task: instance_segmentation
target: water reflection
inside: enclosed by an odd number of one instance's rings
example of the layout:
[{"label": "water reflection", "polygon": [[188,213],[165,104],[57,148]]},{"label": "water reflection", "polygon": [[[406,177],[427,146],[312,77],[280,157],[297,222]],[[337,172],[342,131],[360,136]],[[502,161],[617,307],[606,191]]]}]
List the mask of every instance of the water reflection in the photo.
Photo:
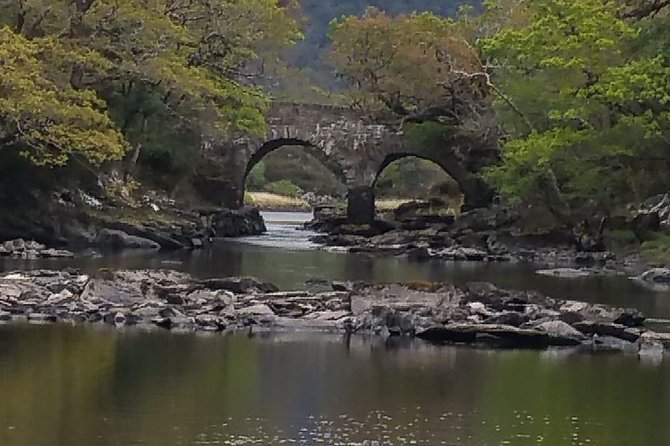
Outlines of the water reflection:
[{"label": "water reflection", "polygon": [[670,416],[669,363],[654,364],[640,363],[635,356],[596,356],[527,352],[491,352],[466,348],[432,347],[419,342],[390,343],[376,338],[301,335],[231,336],[173,335],[161,332],[99,330],[58,326],[0,326],[0,443],[4,446],[69,446],[146,444],[167,446],[201,444],[359,444],[364,441],[378,441],[382,445],[566,445],[641,446],[669,444],[670,428],[665,420]]}]

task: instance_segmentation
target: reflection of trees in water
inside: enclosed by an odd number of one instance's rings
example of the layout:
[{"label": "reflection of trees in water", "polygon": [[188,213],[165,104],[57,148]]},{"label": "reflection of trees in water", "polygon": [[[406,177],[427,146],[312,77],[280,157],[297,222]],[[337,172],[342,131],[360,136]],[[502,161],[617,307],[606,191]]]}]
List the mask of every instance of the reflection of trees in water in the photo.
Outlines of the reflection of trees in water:
[{"label": "reflection of trees in water", "polygon": [[100,414],[102,402],[109,398],[112,387],[117,350],[117,335],[113,332],[93,330],[74,330],[64,327],[0,326],[0,445],[38,446],[43,445],[81,445],[87,439],[96,439],[96,433],[106,430],[105,423]]},{"label": "reflection of trees in water", "polygon": [[[533,352],[497,352],[461,347],[434,347],[419,341],[387,340],[377,337],[316,336],[310,333],[262,334],[250,339],[243,335],[205,335],[127,332],[86,328],[22,326],[0,328],[0,444],[11,446],[88,446],[92,444],[124,445],[139,442],[154,445],[193,444],[202,434],[210,439],[244,435],[269,440],[275,435],[295,438],[302,429],[314,429],[316,419],[326,420],[333,432],[348,431],[352,441],[369,438],[364,432],[373,422],[387,425],[393,435],[410,432],[418,439],[447,439],[461,445],[498,444],[511,439],[513,444],[535,444],[540,435],[550,445],[572,444],[572,433],[601,445],[661,445],[670,433],[664,421],[670,411],[667,365],[656,366],[640,364],[635,357],[615,356],[561,355]],[[526,438],[514,438],[516,434],[530,435]]]},{"label": "reflection of trees in water", "polygon": [[[670,436],[670,428],[667,423],[667,415],[670,411],[670,383],[667,372],[658,367],[641,365],[637,358],[623,355],[601,356],[563,354],[551,351],[540,355],[533,352],[506,352],[489,367],[477,403],[480,408],[479,418],[488,422],[481,425],[487,444],[500,444],[504,440],[511,440],[513,444],[536,444],[538,438],[544,438],[542,444],[554,446],[570,444],[594,444],[612,446],[647,445],[665,444]],[[527,435],[527,439],[518,439],[519,434]]]}]

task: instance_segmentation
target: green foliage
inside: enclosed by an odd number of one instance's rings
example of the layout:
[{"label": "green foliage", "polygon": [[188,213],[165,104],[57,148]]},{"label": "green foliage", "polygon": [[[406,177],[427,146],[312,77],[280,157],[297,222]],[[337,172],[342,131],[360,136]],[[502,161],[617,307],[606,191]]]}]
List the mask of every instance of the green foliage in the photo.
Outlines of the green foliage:
[{"label": "green foliage", "polygon": [[247,177],[247,181],[246,185],[249,190],[260,190],[266,183],[265,173],[266,171],[266,166],[265,162],[261,161],[252,168]]},{"label": "green foliage", "polygon": [[[95,0],[76,2],[65,0],[4,0],[0,5],[0,58],[2,62],[0,117],[0,142],[4,146],[16,146],[38,164],[59,165],[67,162],[71,154],[79,153],[96,163],[119,158],[131,147],[133,155],[146,148],[155,155],[162,151],[157,147],[169,136],[193,150],[212,140],[224,140],[251,133],[262,133],[265,128],[263,113],[269,98],[255,86],[239,81],[251,63],[262,55],[270,57],[273,49],[291,44],[300,37],[296,22],[276,0],[179,1]],[[161,154],[176,153],[176,143]]]},{"label": "green foliage", "polygon": [[427,153],[437,153],[444,148],[445,138],[445,133],[451,128],[438,122],[428,121],[421,123],[411,123],[405,126],[405,133],[408,141],[411,146],[424,149]]},{"label": "green foliage", "polygon": [[462,107],[466,101],[470,106],[482,99],[480,79],[469,74],[482,72],[482,65],[476,51],[465,39],[453,21],[427,12],[415,13],[393,17],[375,8],[370,8],[361,17],[349,16],[332,21],[330,35],[333,45],[329,56],[339,76],[349,83],[353,89],[352,96],[354,103],[367,109],[386,109],[398,115],[422,114],[429,110],[448,109],[447,116],[458,121],[473,107]]},{"label": "green foliage", "polygon": [[264,189],[265,191],[284,196],[296,198],[302,195],[303,191],[296,185],[292,182],[288,180],[282,180],[265,184]]},{"label": "green foliage", "polygon": [[[247,178],[246,184],[248,189],[258,191],[264,190],[264,184],[284,180],[288,180],[299,187],[303,192],[312,192],[318,195],[327,195],[336,196],[345,193],[346,189],[338,177],[323,164],[304,147],[294,147],[283,147],[268,154],[259,164],[254,167]],[[262,177],[260,173],[256,169],[262,169]]]},{"label": "green foliage", "polygon": [[499,116],[511,135],[505,145],[503,165],[488,170],[484,176],[508,199],[534,203],[552,202],[570,212],[604,212],[667,190],[670,186],[670,99],[670,68],[667,57],[669,47],[666,33],[658,31],[657,19],[640,22],[625,20],[616,2],[553,0],[530,0],[512,5],[514,20],[506,22],[490,35],[480,40],[481,49],[494,66],[502,67],[495,73],[498,86],[507,93],[509,101],[499,101]]},{"label": "green foliage", "polygon": [[346,16],[360,15],[369,7],[375,7],[392,16],[403,14],[410,14],[416,11],[427,11],[439,16],[455,16],[462,4],[470,4],[477,7],[482,3],[478,0],[463,1],[459,0],[298,0],[308,25],[305,30],[305,39],[296,46],[295,50],[290,51],[287,58],[292,65],[306,70],[312,80],[321,85],[327,87],[338,86],[331,74],[331,69],[324,64],[322,58],[323,52],[330,44],[328,36],[331,21]]},{"label": "green foliage", "polygon": [[633,250],[637,250],[640,246],[640,241],[634,231],[630,230],[606,230],[603,235],[603,241],[608,249],[619,252]]},{"label": "green foliage", "polygon": [[39,165],[63,165],[72,154],[81,154],[91,162],[98,163],[111,159],[119,158],[125,151],[125,141],[104,111],[104,104],[91,89],[76,89],[63,77],[58,68],[54,66],[56,54],[76,60],[81,64],[88,64],[97,68],[107,67],[105,61],[85,51],[71,51],[61,45],[59,41],[47,37],[31,40],[15,33],[7,27],[1,27],[0,32],[0,65],[3,71],[0,77],[0,144],[18,146],[24,155]]},{"label": "green foliage", "polygon": [[389,164],[378,177],[375,187],[378,196],[383,197],[425,199],[447,195],[460,196],[460,191],[456,182],[438,165],[430,161],[414,157],[407,157]]},{"label": "green foliage", "polygon": [[654,239],[643,243],[640,251],[643,258],[650,261],[662,263],[670,265],[670,235],[657,235]]}]

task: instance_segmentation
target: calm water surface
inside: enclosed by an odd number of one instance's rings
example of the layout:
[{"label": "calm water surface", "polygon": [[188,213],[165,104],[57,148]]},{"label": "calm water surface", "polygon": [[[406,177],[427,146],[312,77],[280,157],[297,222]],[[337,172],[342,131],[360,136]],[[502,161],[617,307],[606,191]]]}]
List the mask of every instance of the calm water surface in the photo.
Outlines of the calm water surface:
[{"label": "calm water surface", "polygon": [[[298,334],[264,335],[201,335],[86,327],[11,325],[0,325],[0,446],[179,445],[443,445],[466,446],[537,445],[670,446],[670,361],[649,362],[633,356],[572,354],[566,351],[492,351],[458,347],[433,347],[419,341],[396,343],[374,338]],[[638,307],[654,317],[670,317],[670,295],[650,293],[619,277],[566,280],[536,276],[531,266],[462,264],[438,262],[420,264],[397,258],[379,258],[314,250],[294,222],[306,216],[272,214],[267,235],[239,241],[220,241],[213,249],[190,253],[140,253],[58,261],[24,262],[4,260],[1,269],[77,266],[89,272],[101,267],[136,268],[174,268],[202,276],[255,275],[287,289],[313,286],[318,279],[395,281],[404,279],[465,281],[488,280],[507,287],[537,289],[552,295]]]},{"label": "calm water surface", "polygon": [[670,444],[670,364],[641,362],[633,355],[571,355],[565,352],[489,351],[455,347],[432,347],[419,342],[395,345],[374,338],[302,335],[279,335],[249,338],[243,335],[190,335],[59,326],[0,326],[0,442],[3,446],[178,445],[325,445],[542,445],[661,446]]}]

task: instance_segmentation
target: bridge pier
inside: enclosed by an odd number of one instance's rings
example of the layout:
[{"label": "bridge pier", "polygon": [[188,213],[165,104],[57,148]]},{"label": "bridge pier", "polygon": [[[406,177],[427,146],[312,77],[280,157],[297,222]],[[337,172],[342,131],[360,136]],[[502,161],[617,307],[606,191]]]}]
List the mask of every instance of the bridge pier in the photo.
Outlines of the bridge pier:
[{"label": "bridge pier", "polygon": [[372,225],[375,220],[375,199],[374,188],[369,186],[360,186],[349,189],[347,197],[347,219],[349,224],[358,225]]},{"label": "bridge pier", "polygon": [[464,212],[479,208],[483,208],[488,206],[493,202],[494,192],[482,179],[470,174],[467,178],[460,180],[459,185],[464,195],[464,202],[461,211]]}]

